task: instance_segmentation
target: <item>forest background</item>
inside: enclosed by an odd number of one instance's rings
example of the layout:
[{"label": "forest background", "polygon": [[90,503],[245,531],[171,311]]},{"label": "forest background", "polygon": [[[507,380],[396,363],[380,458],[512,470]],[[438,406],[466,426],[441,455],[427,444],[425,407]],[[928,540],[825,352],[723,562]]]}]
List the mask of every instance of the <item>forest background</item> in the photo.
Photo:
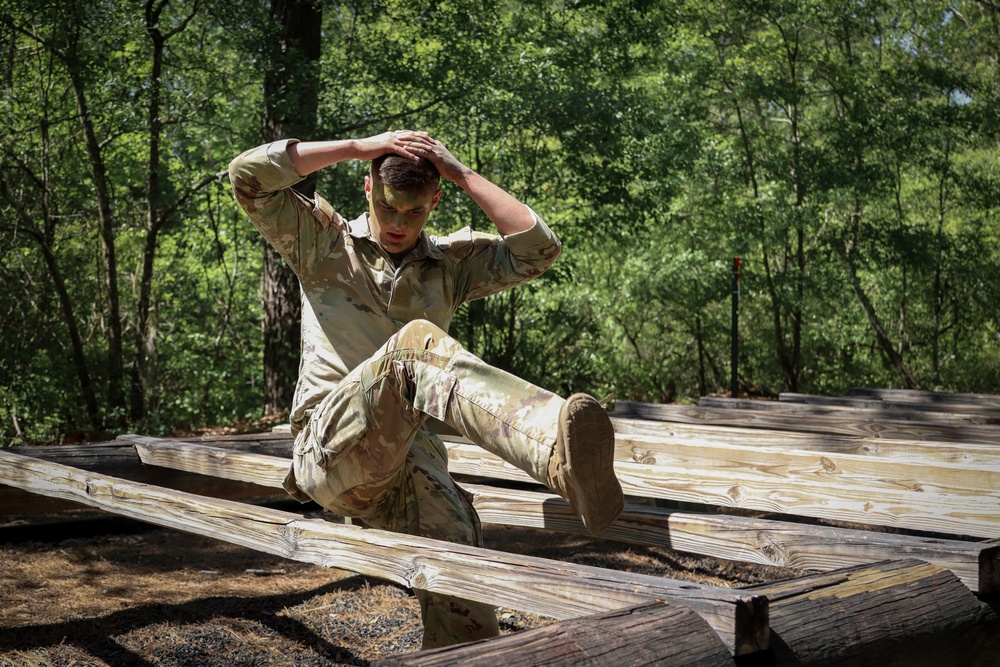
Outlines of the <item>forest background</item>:
[{"label": "forest background", "polygon": [[[730,287],[732,258],[741,257],[739,378],[742,392],[764,396],[783,391],[839,393],[856,384],[1000,393],[1000,6],[995,1],[855,0],[632,0],[523,2],[510,0],[1,0],[0,16],[0,445],[60,441],[126,431],[157,433],[258,419],[287,411],[298,342],[294,285],[233,201],[224,169],[237,153],[279,136],[319,139],[365,136],[396,128],[427,129],[469,165],[532,205],[563,239],[566,251],[552,270],[526,287],[463,306],[451,331],[475,353],[552,390],[655,402],[684,401],[729,389]],[[362,163],[321,172],[313,186],[349,219],[363,211]],[[491,229],[488,219],[456,188],[447,188],[431,230]]]}]

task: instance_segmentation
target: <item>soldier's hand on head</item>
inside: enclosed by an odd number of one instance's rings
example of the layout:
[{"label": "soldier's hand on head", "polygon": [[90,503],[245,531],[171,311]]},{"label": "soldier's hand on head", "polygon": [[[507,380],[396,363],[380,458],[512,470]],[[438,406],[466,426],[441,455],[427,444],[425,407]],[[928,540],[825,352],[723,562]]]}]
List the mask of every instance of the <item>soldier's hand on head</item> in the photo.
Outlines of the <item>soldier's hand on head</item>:
[{"label": "soldier's hand on head", "polygon": [[408,159],[415,161],[424,156],[414,150],[418,146],[427,146],[430,139],[428,133],[409,130],[394,130],[367,138],[357,140],[358,159],[371,160],[387,153],[394,153]]},{"label": "soldier's hand on head", "polygon": [[424,133],[420,133],[423,135],[413,140],[411,151],[415,154],[429,159],[437,168],[442,178],[451,182],[456,182],[472,173],[472,170],[459,161],[441,142]]}]

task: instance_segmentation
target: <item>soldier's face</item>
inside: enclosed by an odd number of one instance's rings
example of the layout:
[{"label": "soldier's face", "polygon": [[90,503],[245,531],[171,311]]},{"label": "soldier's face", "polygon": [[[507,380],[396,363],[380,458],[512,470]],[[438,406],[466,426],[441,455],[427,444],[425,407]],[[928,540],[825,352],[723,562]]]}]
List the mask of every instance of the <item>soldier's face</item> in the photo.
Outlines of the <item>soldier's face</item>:
[{"label": "soldier's face", "polygon": [[368,175],[365,179],[365,190],[369,203],[371,233],[388,253],[395,255],[405,254],[415,246],[420,233],[425,226],[432,210],[436,207],[441,195],[441,190],[429,188],[422,191],[401,191],[390,187]]}]

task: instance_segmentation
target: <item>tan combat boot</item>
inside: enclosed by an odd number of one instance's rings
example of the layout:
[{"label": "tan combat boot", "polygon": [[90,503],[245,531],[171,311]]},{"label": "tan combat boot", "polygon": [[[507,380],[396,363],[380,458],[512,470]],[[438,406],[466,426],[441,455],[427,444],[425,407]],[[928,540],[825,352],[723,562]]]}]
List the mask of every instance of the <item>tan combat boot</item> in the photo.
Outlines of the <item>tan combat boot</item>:
[{"label": "tan combat boot", "polygon": [[566,499],[591,533],[598,535],[622,513],[624,503],[622,490],[613,470],[615,441],[614,430],[607,413],[597,400],[586,394],[574,394],[568,398],[560,413],[557,440],[548,463],[548,486]]}]

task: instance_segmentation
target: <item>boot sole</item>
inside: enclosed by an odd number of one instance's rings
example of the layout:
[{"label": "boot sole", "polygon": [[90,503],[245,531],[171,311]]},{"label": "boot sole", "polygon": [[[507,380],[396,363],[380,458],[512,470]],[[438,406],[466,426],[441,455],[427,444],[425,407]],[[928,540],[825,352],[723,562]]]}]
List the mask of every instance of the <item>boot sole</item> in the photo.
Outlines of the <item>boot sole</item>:
[{"label": "boot sole", "polygon": [[621,514],[624,504],[622,489],[614,473],[614,429],[603,407],[592,397],[586,394],[575,394],[567,399],[562,418],[565,437],[566,474],[572,481],[571,488],[573,496],[571,504],[591,533],[598,535]]}]

